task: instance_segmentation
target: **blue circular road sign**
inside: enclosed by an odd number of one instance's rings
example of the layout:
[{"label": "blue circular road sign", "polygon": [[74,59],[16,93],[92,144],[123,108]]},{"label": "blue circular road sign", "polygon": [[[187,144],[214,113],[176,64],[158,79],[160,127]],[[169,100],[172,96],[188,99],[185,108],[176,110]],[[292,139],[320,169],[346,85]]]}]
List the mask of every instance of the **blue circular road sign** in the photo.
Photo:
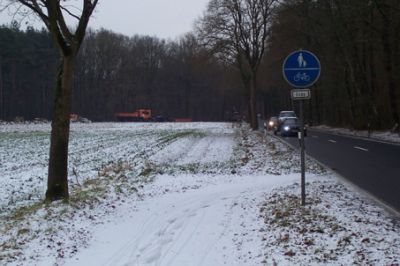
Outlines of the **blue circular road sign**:
[{"label": "blue circular road sign", "polygon": [[292,53],[286,58],[283,64],[283,75],[286,81],[292,86],[298,88],[304,88],[312,86],[318,79],[321,71],[319,59],[312,53],[308,51],[304,50],[300,50]]}]

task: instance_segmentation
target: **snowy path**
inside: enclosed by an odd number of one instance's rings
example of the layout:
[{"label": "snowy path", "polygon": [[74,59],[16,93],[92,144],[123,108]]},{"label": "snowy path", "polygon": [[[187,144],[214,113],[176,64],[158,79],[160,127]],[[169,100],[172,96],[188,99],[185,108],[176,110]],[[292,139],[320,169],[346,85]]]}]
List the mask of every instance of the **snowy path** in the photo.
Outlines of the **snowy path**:
[{"label": "snowy path", "polygon": [[[293,182],[294,176],[262,177],[238,177],[229,184],[212,185],[202,189],[189,191],[185,193],[172,193],[143,202],[137,205],[137,210],[121,224],[111,224],[99,229],[95,236],[91,247],[78,254],[74,261],[66,265],[93,265],[93,257],[98,265],[213,265],[254,265],[260,263],[261,254],[255,253],[261,250],[261,241],[257,234],[262,222],[259,218],[259,204],[263,199],[262,195],[278,185],[289,182]],[[249,241],[243,241],[243,237]],[[235,242],[235,238],[241,239]],[[241,234],[238,238],[237,233]]]}]

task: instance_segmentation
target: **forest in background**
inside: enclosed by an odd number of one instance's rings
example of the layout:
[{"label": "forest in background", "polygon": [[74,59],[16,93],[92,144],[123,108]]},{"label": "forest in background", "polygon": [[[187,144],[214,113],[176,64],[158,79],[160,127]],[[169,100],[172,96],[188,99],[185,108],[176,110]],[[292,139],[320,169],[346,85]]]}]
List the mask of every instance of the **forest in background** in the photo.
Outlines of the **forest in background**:
[{"label": "forest in background", "polygon": [[[290,101],[290,87],[282,78],[282,63],[286,56],[294,50],[303,49],[310,50],[320,58],[322,71],[319,81],[311,88],[312,98],[306,104],[306,120],[313,124],[322,124],[360,129],[391,129],[400,123],[400,1],[394,0],[353,1],[339,0],[287,0],[281,2],[276,8],[266,51],[259,73],[257,87],[257,111],[265,117],[275,115],[282,109],[297,109],[297,103]],[[233,66],[219,60],[199,44],[195,31],[173,41],[147,36],[128,37],[103,29],[98,31],[89,30],[79,55],[74,84],[72,104],[72,112],[96,121],[112,121],[114,112],[133,111],[138,108],[151,108],[154,114],[169,117],[189,117],[196,121],[230,121],[236,112],[247,115],[246,96],[237,69]],[[57,68],[58,56],[47,31],[31,29],[21,30],[14,24],[0,27],[0,120],[13,120],[17,115],[29,120],[38,117],[50,119],[55,75]]]},{"label": "forest in background", "polygon": [[262,84],[266,84],[267,95],[265,101],[276,98],[285,99],[291,89],[282,78],[281,66],[283,60],[290,52],[300,49],[305,49],[311,51],[319,57],[321,64],[321,77],[311,89],[312,99],[308,101],[306,111],[307,119],[314,124],[322,124],[359,129],[395,129],[399,130],[400,104],[400,0],[351,0],[286,0],[276,9],[274,22],[271,28],[271,36],[269,40],[269,48],[265,56],[264,72]]},{"label": "forest in background", "polygon": [[[234,75],[223,67],[206,52],[199,48],[193,35],[188,34],[176,42],[162,40],[156,37],[142,36],[127,37],[107,30],[88,31],[79,55],[75,77],[71,111],[94,121],[113,121],[115,112],[132,112],[139,108],[151,108],[154,114],[172,118],[181,117],[189,117],[196,121],[221,121],[230,119],[233,112],[242,108],[241,86],[235,80]],[[30,28],[23,32],[16,27],[4,27],[0,27],[0,77],[1,103],[0,119],[11,120],[18,116],[29,120],[38,117],[50,119],[55,74],[57,69],[58,55],[51,43],[51,38],[45,30],[40,31]]]}]

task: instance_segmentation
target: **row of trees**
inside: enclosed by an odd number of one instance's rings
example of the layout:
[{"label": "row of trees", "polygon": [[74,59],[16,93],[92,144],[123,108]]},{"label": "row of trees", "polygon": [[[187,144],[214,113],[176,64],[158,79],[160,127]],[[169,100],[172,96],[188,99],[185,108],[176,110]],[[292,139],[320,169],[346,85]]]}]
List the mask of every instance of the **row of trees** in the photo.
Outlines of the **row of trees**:
[{"label": "row of trees", "polygon": [[360,129],[391,129],[399,126],[400,108],[400,1],[394,0],[373,0],[369,1],[359,0],[348,1],[344,0],[286,0],[276,9],[275,18],[271,27],[271,34],[268,51],[264,59],[263,71],[265,75],[260,82],[266,101],[270,103],[272,98],[280,102],[291,104],[287,100],[290,89],[281,77],[281,65],[283,60],[291,51],[302,48],[313,51],[321,59],[322,71],[320,79],[312,89],[312,98],[309,102],[307,114],[309,120],[317,124],[321,123],[336,126],[342,126]]},{"label": "row of trees", "polygon": [[[229,71],[200,46],[193,34],[189,34],[176,41],[165,41],[156,37],[142,36],[127,37],[107,30],[98,31],[88,31],[77,60],[72,97],[72,111],[95,121],[112,121],[114,112],[132,111],[138,108],[152,108],[156,114],[168,117],[190,117],[197,121],[213,121],[230,120],[234,111],[246,110],[240,80],[235,77],[234,70]],[[57,69],[57,52],[52,43],[50,34],[45,30],[38,31],[31,28],[21,32],[16,24],[10,27],[0,26],[0,100],[0,119],[9,120],[19,116],[29,119],[40,117],[51,119],[51,110],[53,95],[54,79]]]},{"label": "row of trees", "polygon": [[54,78],[57,61],[57,52],[54,48],[49,34],[46,30],[39,31],[29,28],[24,32],[18,29],[18,25],[15,23],[10,27],[0,26],[0,120],[12,119],[17,116],[22,116],[30,119],[36,117],[41,117],[50,118],[51,107],[54,83]]},{"label": "row of trees", "polygon": [[233,111],[241,106],[240,87],[229,77],[229,73],[199,45],[195,37],[189,34],[174,42],[147,36],[135,36],[131,38],[104,30],[97,32],[89,32],[80,55],[75,83],[76,87],[72,109],[95,120],[112,120],[115,111],[132,111],[137,108],[143,107],[150,108],[157,114],[169,117],[189,117],[197,121],[218,121],[230,119]]},{"label": "row of trees", "polygon": [[[172,117],[190,117],[196,120],[229,120],[235,110],[254,118],[256,112],[270,117],[282,109],[290,109],[298,107],[289,98],[290,88],[282,78],[281,65],[285,57],[294,50],[302,48],[312,51],[321,59],[322,73],[320,79],[312,88],[312,98],[306,106],[307,119],[315,124],[352,127],[362,129],[389,129],[399,124],[400,110],[400,2],[395,0],[354,1],[336,0],[286,0],[278,4],[273,1],[233,1],[213,0],[194,33],[188,34],[177,41],[165,41],[156,37],[142,36],[127,37],[107,30],[89,31],[78,58],[72,98],[72,111],[96,121],[113,120],[113,113],[121,111],[130,111],[142,107],[152,108],[156,114]],[[30,28],[22,32],[14,25],[0,27],[0,118],[6,121],[20,115],[28,119],[43,117],[50,119],[54,81],[53,75],[57,72],[57,52],[52,43],[50,34],[45,30],[38,31]],[[239,11],[250,7],[245,4],[260,8],[259,12],[247,18]]]}]

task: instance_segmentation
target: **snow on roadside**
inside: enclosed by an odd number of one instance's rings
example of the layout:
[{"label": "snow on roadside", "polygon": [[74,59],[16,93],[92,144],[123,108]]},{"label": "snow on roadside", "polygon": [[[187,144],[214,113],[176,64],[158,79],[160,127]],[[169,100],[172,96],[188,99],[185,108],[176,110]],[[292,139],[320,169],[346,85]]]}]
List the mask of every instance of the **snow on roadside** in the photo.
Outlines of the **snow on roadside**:
[{"label": "snow on roadside", "polygon": [[[314,162],[307,161],[308,198],[310,203],[305,208],[298,205],[299,155],[272,137],[249,131],[248,127],[221,123],[139,123],[133,124],[105,123],[73,124],[71,147],[70,167],[71,199],[69,206],[58,201],[46,206],[33,197],[27,197],[28,189],[19,190],[27,179],[32,178],[31,187],[44,187],[43,181],[35,177],[45,174],[45,145],[49,127],[45,124],[23,129],[18,126],[0,127],[0,167],[5,177],[0,182],[13,188],[22,200],[9,201],[0,221],[0,264],[11,265],[251,265],[343,265],[350,261],[359,264],[399,264],[400,225],[381,209],[338,182],[336,178]],[[32,162],[39,166],[36,174],[29,166]],[[33,151],[30,156],[24,157],[24,148]],[[25,179],[18,179],[14,173],[18,171]],[[29,206],[23,209],[17,207],[18,203]],[[14,137],[15,145],[8,143]],[[9,155],[13,155],[10,167]],[[2,141],[4,136],[9,137],[7,141]]]},{"label": "snow on roadside", "polygon": [[400,220],[392,218],[383,212],[381,208],[347,188],[343,185],[325,177],[312,178],[308,178],[307,191],[307,206],[300,206],[299,187],[298,183],[282,188],[275,189],[267,196],[265,201],[262,205],[260,213],[264,220],[265,224],[262,229],[264,233],[263,239],[265,252],[263,262],[267,265],[391,265],[400,265]]},{"label": "snow on roadside", "polygon": [[400,134],[388,131],[373,131],[369,132],[366,130],[353,130],[345,128],[333,128],[328,126],[322,125],[320,126],[315,126],[311,128],[323,131],[327,131],[331,133],[342,135],[359,137],[371,139],[396,143],[400,143]]}]

